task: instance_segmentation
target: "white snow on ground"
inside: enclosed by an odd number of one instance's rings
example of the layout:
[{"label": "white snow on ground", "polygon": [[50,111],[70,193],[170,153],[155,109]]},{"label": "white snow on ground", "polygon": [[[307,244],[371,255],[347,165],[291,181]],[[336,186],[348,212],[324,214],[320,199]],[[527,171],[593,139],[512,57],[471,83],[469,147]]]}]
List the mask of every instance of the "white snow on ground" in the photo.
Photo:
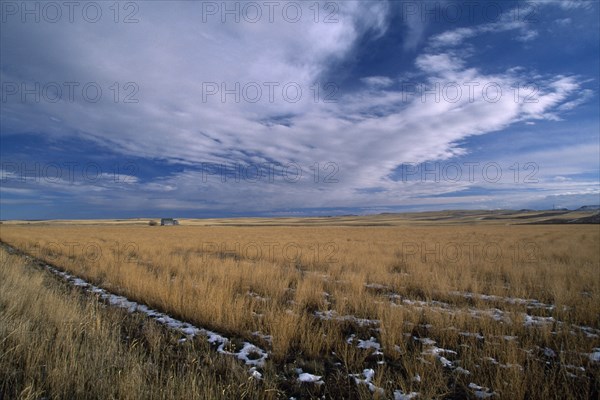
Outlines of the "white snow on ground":
[{"label": "white snow on ground", "polygon": [[350,377],[354,378],[356,385],[362,384],[366,384],[369,389],[372,393],[376,393],[383,396],[385,392],[384,389],[376,386],[371,382],[374,376],[375,372],[373,369],[364,369],[362,373],[363,379],[361,377],[361,374],[349,374]]},{"label": "white snow on ground", "polygon": [[452,368],[454,365],[451,361],[442,356],[438,356],[438,360],[439,360],[443,367],[450,368]]},{"label": "white snow on ground", "polygon": [[564,368],[567,369],[574,370],[577,372],[584,372],[586,371],[584,367],[580,366],[578,366],[567,364],[563,364]]},{"label": "white snow on ground", "polygon": [[413,336],[413,339],[419,341],[425,345],[431,346],[436,344],[436,341],[433,340],[429,338],[418,338]]},{"label": "white snow on ground", "polygon": [[250,372],[252,377],[258,380],[260,380],[262,379],[262,375],[261,373],[257,371],[256,367],[251,367],[249,371]]},{"label": "white snow on ground", "polygon": [[327,311],[316,311],[314,314],[316,317],[325,320],[334,320],[342,322],[345,321],[353,322],[362,327],[369,326],[374,326],[379,325],[380,321],[373,319],[366,319],[358,318],[354,316],[350,315],[340,316],[338,314],[335,310],[331,310]]},{"label": "white snow on ground", "polygon": [[378,352],[381,348],[381,346],[374,337],[370,337],[370,339],[368,340],[359,340],[358,348],[365,349],[369,349],[373,348],[374,349]]},{"label": "white snow on ground", "polygon": [[521,365],[517,364],[510,364],[512,363],[504,364],[499,362],[495,359],[491,357],[484,357],[483,360],[486,361],[487,361],[494,365],[497,365],[502,368],[516,368],[520,370],[523,370],[523,367]]},{"label": "white snow on ground", "polygon": [[493,309],[485,310],[473,309],[469,309],[470,314],[475,318],[479,318],[483,316],[494,319],[496,321],[507,323],[511,324],[511,320],[502,310],[495,308],[491,308]]},{"label": "white snow on ground", "polygon": [[521,365],[517,364],[507,363],[509,364],[498,364],[503,368],[516,368],[521,371],[525,370],[524,369]]},{"label": "white snow on ground", "polygon": [[393,306],[400,307],[404,305],[408,305],[413,307],[418,310],[425,309],[436,312],[444,313],[450,315],[460,315],[467,312],[474,318],[480,318],[485,317],[494,319],[496,321],[507,323],[511,323],[511,321],[504,311],[494,308],[486,310],[471,308],[463,310],[452,307],[450,304],[437,301],[431,301],[427,302],[418,300],[403,299],[401,304],[394,303],[392,300],[391,305]]},{"label": "white snow on ground", "polygon": [[[385,354],[381,350],[381,345],[378,343],[376,338],[371,336],[369,340],[360,340],[359,338],[359,343],[357,347],[363,349],[374,349],[372,355],[378,356],[382,356]],[[354,335],[351,336],[347,341],[350,345],[354,339]],[[386,364],[384,360],[381,360],[377,362],[380,365]]]},{"label": "white snow on ground", "polygon": [[484,357],[483,360],[487,361],[495,365],[497,365],[500,363],[497,360],[492,357]]},{"label": "white snow on ground", "polygon": [[481,399],[485,399],[496,395],[496,393],[494,392],[490,392],[488,388],[480,386],[474,383],[469,383],[468,387],[474,391],[474,395],[478,398]]},{"label": "white snow on ground", "polygon": [[83,287],[87,286],[87,282],[83,281],[83,280],[78,278],[74,278],[72,282],[73,285],[78,286],[83,286]]},{"label": "white snow on ground", "polygon": [[252,291],[248,291],[247,294],[248,296],[256,299],[257,300],[264,302],[266,302],[270,300],[270,298],[266,297],[264,297]]},{"label": "white snow on ground", "polygon": [[450,354],[457,355],[456,351],[445,349],[435,346],[436,342],[428,338],[419,338],[413,337],[413,339],[420,341],[427,346],[430,346],[425,350],[424,350],[422,354],[429,355],[434,355],[442,365],[447,368],[454,368],[454,363],[441,355],[445,353]]},{"label": "white snow on ground", "polygon": [[463,292],[453,291],[448,293],[454,296],[458,296],[466,298],[474,298],[486,301],[495,302],[500,302],[517,305],[523,305],[529,308],[535,308],[551,310],[555,309],[555,305],[541,302],[535,299],[525,299],[513,297],[504,297],[493,295],[481,294],[469,292]]},{"label": "white snow on ground", "polygon": [[473,337],[479,340],[483,340],[484,338],[484,336],[479,333],[465,332],[460,332],[459,335],[467,337]]},{"label": "white snow on ground", "polygon": [[[428,310],[453,315],[461,314],[467,312],[474,318],[480,318],[484,317],[491,318],[499,322],[511,324],[512,322],[508,312],[495,308],[485,310],[472,308],[465,310],[461,310],[454,308],[447,303],[436,301],[431,301],[427,302],[418,300],[403,299],[402,304],[390,303],[394,306],[410,305],[418,309],[425,308]],[[562,321],[557,320],[552,317],[533,316],[526,313],[509,313],[518,317],[522,317],[524,322],[524,326],[528,327],[545,326],[553,324],[562,325]],[[592,327],[572,324],[571,327],[582,332],[589,338],[595,338],[600,337],[600,330]],[[528,300],[516,298],[499,298],[517,304],[530,302],[526,304],[538,304],[535,300]],[[505,340],[513,340],[517,337],[505,336]],[[397,295],[393,295],[389,298],[400,298],[403,296]],[[545,306],[552,306],[542,303],[538,303]],[[543,308],[541,306],[532,308]],[[488,297],[488,295],[482,295],[481,296]],[[455,294],[461,292],[453,292]]]},{"label": "white snow on ground", "polygon": [[378,290],[390,290],[392,289],[388,286],[376,283],[371,283],[363,285],[367,288]]},{"label": "white snow on ground", "polygon": [[245,362],[246,365],[252,365],[260,367],[264,366],[264,362],[268,355],[266,352],[254,345],[248,342],[244,342],[242,349],[237,353],[230,352],[223,350],[224,345],[225,347],[226,341],[219,346],[218,351],[223,354],[232,355]]},{"label": "white snow on ground", "polygon": [[[242,349],[238,352],[231,352],[224,350],[229,341],[229,339],[217,333],[201,328],[199,328],[189,323],[173,318],[166,314],[152,309],[142,304],[129,300],[125,297],[113,294],[101,288],[95,286],[81,279],[46,264],[45,268],[69,282],[69,283],[82,288],[97,295],[103,300],[114,306],[125,309],[130,313],[137,312],[142,313],[173,330],[178,331],[190,338],[201,335],[206,337],[209,343],[218,345],[217,351],[220,353],[234,356],[249,365],[257,367],[262,367],[268,357],[268,353],[264,350],[248,342],[244,342]],[[256,377],[255,372],[259,374],[255,369],[251,374]]]},{"label": "white snow on ground", "polygon": [[600,335],[600,330],[591,327],[585,326],[579,326],[575,325],[573,326],[579,329],[589,338],[598,338]]},{"label": "white snow on ground", "polygon": [[323,377],[304,372],[303,371],[303,370],[299,368],[295,370],[298,375],[298,381],[306,383],[312,383],[320,385],[324,383],[321,379]]},{"label": "white snow on ground", "polygon": [[600,362],[600,348],[594,348],[592,353],[589,354],[589,357],[591,361],[596,362]]},{"label": "white snow on ground", "polygon": [[411,392],[406,394],[402,391],[401,390],[398,390],[394,391],[394,400],[409,400],[413,399],[419,395],[419,393],[417,392]]},{"label": "white snow on ground", "polygon": [[556,355],[555,351],[550,348],[546,347],[543,350],[544,355],[547,357],[553,358],[557,356]]},{"label": "white snow on ground", "polygon": [[524,317],[524,325],[527,326],[538,326],[549,325],[557,321],[552,317],[548,317],[534,316],[525,314]]},{"label": "white snow on ground", "polygon": [[451,305],[447,303],[433,300],[431,301],[412,300],[410,299],[403,299],[402,302],[404,304],[421,307],[434,308],[438,307],[439,308],[447,309],[451,308]]}]

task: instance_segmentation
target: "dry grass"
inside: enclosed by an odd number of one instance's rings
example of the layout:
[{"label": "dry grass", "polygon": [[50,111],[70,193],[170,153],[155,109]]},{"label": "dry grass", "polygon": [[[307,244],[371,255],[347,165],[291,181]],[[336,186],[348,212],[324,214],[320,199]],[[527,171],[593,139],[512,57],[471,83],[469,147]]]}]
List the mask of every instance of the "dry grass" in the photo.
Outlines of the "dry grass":
[{"label": "dry grass", "polygon": [[[71,290],[47,273],[25,264],[24,258],[8,254],[4,248],[0,249],[0,398],[39,399],[43,398],[68,399],[74,398],[139,399],[179,398],[183,399],[234,398],[274,398],[265,394],[264,387],[260,388],[239,363],[211,352],[207,344],[199,341],[180,344],[177,337],[168,333],[154,322],[106,307],[90,296],[83,296],[79,290]],[[263,386],[270,385],[266,379]]]},{"label": "dry grass", "polygon": [[[515,226],[483,225],[431,227],[355,226],[255,226],[251,227],[211,226],[152,227],[148,226],[34,226],[2,225],[1,240],[98,285],[204,327],[271,347],[271,361],[265,370],[273,369],[278,388],[289,396],[300,390],[290,383],[295,367],[324,376],[325,384],[303,389],[305,395],[323,395],[334,398],[372,397],[365,384],[357,387],[347,374],[360,374],[366,367],[375,369],[373,384],[384,389],[388,398],[394,390],[417,391],[424,398],[474,396],[470,382],[490,388],[498,398],[592,398],[599,393],[600,367],[586,356],[600,344],[600,338],[582,330],[582,325],[600,330],[600,256],[596,247],[600,239],[599,226]],[[458,352],[441,354],[455,365],[447,369],[423,342],[425,337],[437,342],[436,346]],[[373,336],[381,345],[383,355],[373,354],[373,349],[359,349],[357,344]],[[525,316],[547,318],[545,324],[525,326]],[[272,346],[251,334],[257,331],[272,336]],[[545,347],[554,350],[556,358],[544,354]],[[513,299],[536,299],[538,303],[517,301]],[[457,366],[470,371],[469,375],[461,373]],[[478,294],[498,296],[479,299]],[[476,294],[465,298],[463,291]],[[413,381],[417,373],[422,381]]]}]

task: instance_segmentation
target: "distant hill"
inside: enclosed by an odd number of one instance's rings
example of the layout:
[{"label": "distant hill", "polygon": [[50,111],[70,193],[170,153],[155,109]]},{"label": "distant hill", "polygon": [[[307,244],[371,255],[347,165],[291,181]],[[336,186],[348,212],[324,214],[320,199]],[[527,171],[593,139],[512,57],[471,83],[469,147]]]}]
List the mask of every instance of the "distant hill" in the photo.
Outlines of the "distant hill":
[{"label": "distant hill", "polygon": [[[534,221],[536,222],[530,222],[530,224],[600,224],[600,212],[597,212],[592,215],[584,216],[571,219],[565,218],[556,218]],[[588,210],[581,210],[584,211],[590,211]]]},{"label": "distant hill", "polygon": [[[227,218],[178,218],[181,225],[188,226],[302,226],[398,226],[421,225],[425,226],[456,225],[483,225],[562,224],[600,224],[600,206],[587,205],[575,210],[533,210],[529,209],[513,210],[504,209],[492,210],[452,210],[397,213],[389,212],[367,215],[358,215],[350,214],[334,216],[290,217],[249,217]],[[15,224],[48,225],[132,225],[147,226],[150,218],[134,218],[130,219],[80,220],[46,220],[34,221],[18,220],[2,221],[2,225]]]},{"label": "distant hill", "polygon": [[600,210],[600,205],[586,205],[577,209],[577,211],[585,211]]}]

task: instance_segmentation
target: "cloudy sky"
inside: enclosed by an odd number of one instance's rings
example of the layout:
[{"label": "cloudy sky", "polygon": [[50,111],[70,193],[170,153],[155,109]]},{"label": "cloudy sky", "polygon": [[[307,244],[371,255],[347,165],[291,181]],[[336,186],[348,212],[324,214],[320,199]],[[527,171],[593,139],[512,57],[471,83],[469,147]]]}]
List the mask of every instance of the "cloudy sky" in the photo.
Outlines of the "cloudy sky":
[{"label": "cloudy sky", "polygon": [[435,1],[276,1],[255,1],[10,2],[1,2],[1,218],[80,218],[253,216],[358,214],[414,210],[576,207],[600,203],[599,48],[599,4],[594,1]]}]

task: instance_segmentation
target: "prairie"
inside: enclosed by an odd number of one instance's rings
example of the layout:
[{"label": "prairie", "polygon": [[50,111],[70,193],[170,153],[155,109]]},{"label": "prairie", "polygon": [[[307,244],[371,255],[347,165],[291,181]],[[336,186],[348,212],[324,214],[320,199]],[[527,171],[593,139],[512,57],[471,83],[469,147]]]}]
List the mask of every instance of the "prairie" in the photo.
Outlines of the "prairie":
[{"label": "prairie", "polygon": [[[267,362],[258,368],[260,379],[249,373],[230,378],[242,385],[252,380],[252,398],[314,398],[469,398],[597,398],[600,388],[600,262],[598,225],[515,225],[510,216],[487,219],[479,214],[460,217],[443,215],[415,216],[401,219],[391,216],[280,220],[259,219],[198,221],[184,220],[176,227],[158,227],[140,223],[68,223],[2,224],[0,241],[97,286],[198,326],[259,346],[268,352]],[[184,358],[179,362],[183,367],[190,362]],[[201,337],[192,341],[200,348]],[[240,362],[227,361],[241,369]],[[213,393],[210,397],[229,397]]]}]

